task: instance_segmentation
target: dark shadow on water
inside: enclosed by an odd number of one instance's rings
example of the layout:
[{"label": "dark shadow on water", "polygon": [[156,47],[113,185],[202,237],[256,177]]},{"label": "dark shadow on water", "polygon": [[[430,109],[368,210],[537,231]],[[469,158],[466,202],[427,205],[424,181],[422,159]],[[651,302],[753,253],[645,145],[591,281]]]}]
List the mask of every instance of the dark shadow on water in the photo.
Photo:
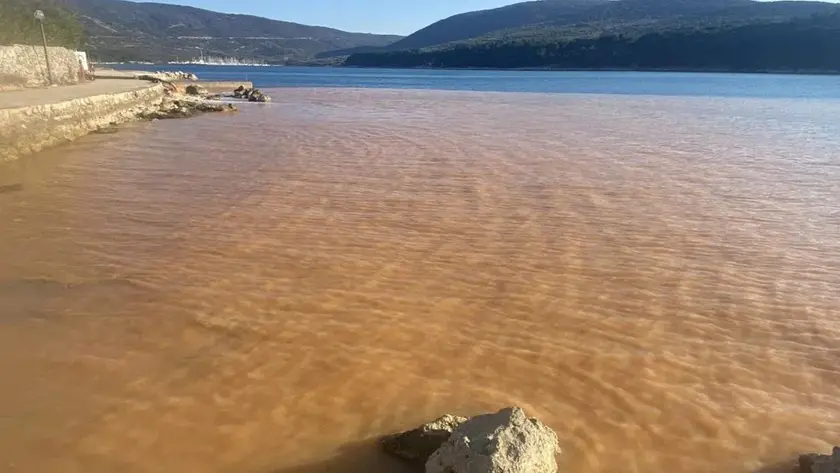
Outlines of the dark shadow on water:
[{"label": "dark shadow on water", "polygon": [[[272,470],[266,473],[422,473],[423,467],[414,467],[397,459],[391,457],[382,452],[377,439],[371,439],[366,441],[347,445],[340,448],[336,455],[318,462],[287,468]],[[798,460],[794,459],[786,462],[769,465],[747,473],[799,473]]]},{"label": "dark shadow on water", "polygon": [[83,309],[85,304],[92,306],[109,301],[116,301],[129,299],[138,301],[151,296],[151,292],[146,288],[126,278],[104,279],[71,283],[46,278],[36,279],[0,280],[0,323],[25,317],[47,318],[64,314],[67,308]]},{"label": "dark shadow on water", "polygon": [[377,439],[370,439],[364,441],[343,446],[331,457],[312,463],[293,467],[271,470],[266,473],[418,473],[422,473],[423,469],[413,468],[408,464],[389,456],[383,452]]},{"label": "dark shadow on water", "polygon": [[19,192],[23,190],[24,188],[23,184],[17,183],[19,184],[1,185],[0,186],[0,194],[6,194],[10,193]]},{"label": "dark shadow on water", "polygon": [[783,463],[778,463],[770,465],[765,466],[757,470],[752,471],[751,473],[799,473],[798,462],[797,458]]}]

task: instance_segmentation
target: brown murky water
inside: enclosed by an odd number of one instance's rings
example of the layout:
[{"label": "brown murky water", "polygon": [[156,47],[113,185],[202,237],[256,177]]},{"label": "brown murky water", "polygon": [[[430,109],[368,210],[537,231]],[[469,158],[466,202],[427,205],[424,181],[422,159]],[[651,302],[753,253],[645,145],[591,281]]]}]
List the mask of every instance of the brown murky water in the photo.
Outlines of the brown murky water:
[{"label": "brown murky water", "polygon": [[228,472],[232,473],[397,472],[403,468],[380,455],[370,439],[449,412],[468,414],[518,403],[556,428],[566,453],[560,459],[574,473],[759,472],[803,450],[825,449],[840,436],[840,102],[299,89],[276,91],[273,105],[246,107],[240,115],[135,125],[115,135],[90,137],[54,151],[1,167],[0,176],[0,471],[86,473]]}]

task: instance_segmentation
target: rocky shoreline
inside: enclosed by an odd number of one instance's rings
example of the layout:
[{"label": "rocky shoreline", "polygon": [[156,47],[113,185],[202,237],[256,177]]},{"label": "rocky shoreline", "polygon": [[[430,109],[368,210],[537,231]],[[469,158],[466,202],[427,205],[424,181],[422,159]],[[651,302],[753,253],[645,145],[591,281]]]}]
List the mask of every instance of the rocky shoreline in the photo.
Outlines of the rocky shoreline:
[{"label": "rocky shoreline", "polygon": [[137,76],[138,79],[143,80],[147,80],[169,82],[186,80],[193,81],[197,81],[200,79],[194,74],[181,71],[176,71],[172,72],[155,72],[143,73]]},{"label": "rocky shoreline", "polygon": [[[509,407],[493,413],[467,418],[449,414],[411,430],[383,437],[380,442],[384,451],[427,473],[558,473],[556,456],[562,454],[556,433],[537,419],[528,417],[520,407]],[[840,447],[835,447],[829,455],[813,453],[801,455],[798,459],[798,466],[789,473],[840,473]]]},{"label": "rocky shoreline", "polygon": [[[196,76],[188,73],[158,73],[106,71],[104,77],[97,75],[103,82],[90,82],[65,91],[58,89],[48,91],[47,95],[56,97],[54,101],[46,101],[34,91],[19,92],[32,97],[31,102],[0,109],[0,161],[11,161],[78,138],[90,133],[116,133],[120,124],[140,120],[187,118],[207,113],[237,112],[236,101],[270,102],[270,97],[256,89],[247,81],[232,82],[226,81],[198,82]],[[225,93],[221,95],[210,94],[208,90]],[[145,83],[138,81],[142,77]]]},{"label": "rocky shoreline", "polygon": [[167,93],[159,104],[155,104],[147,108],[140,111],[137,115],[138,119],[149,120],[187,118],[205,113],[224,112],[235,112],[239,110],[231,103],[211,103],[212,98],[208,98],[195,95],[171,93]]},{"label": "rocky shoreline", "polygon": [[[250,102],[270,102],[271,98],[256,88],[237,87],[229,94],[212,94],[198,81],[198,77],[194,74],[179,72],[163,72],[144,74],[137,77],[141,79],[163,84],[165,91],[165,95],[160,103],[144,109],[137,114],[137,118],[144,120],[150,120],[188,118],[205,113],[230,112],[238,112],[237,107],[231,103],[218,103],[217,101],[227,98],[246,100]],[[195,82],[187,84],[181,93],[173,81],[185,81]]]}]

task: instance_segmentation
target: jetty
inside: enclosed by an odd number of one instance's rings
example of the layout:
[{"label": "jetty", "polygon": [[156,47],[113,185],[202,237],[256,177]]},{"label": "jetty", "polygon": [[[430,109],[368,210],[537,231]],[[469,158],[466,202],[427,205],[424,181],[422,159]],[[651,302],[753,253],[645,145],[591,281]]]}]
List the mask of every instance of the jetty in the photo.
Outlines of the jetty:
[{"label": "jetty", "polygon": [[253,88],[253,83],[249,81],[204,81],[199,79],[196,75],[180,71],[164,72],[153,72],[138,70],[121,70],[106,69],[97,71],[93,74],[97,79],[118,80],[156,80],[166,82],[173,84],[178,92],[185,93],[186,89],[189,85],[199,85],[209,92],[215,94],[228,93],[240,87],[251,89]]}]

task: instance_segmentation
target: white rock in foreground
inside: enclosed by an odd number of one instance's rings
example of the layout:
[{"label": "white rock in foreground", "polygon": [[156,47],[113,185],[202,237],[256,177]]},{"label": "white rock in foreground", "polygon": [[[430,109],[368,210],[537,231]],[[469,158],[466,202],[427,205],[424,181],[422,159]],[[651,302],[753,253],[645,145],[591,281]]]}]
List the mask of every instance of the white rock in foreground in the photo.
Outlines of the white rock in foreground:
[{"label": "white rock in foreground", "polygon": [[460,424],[438,450],[433,453],[426,463],[425,469],[426,473],[557,473],[556,456],[560,451],[556,434],[549,428],[536,419],[529,419],[521,408],[506,408],[498,413],[478,416],[472,418]]}]

